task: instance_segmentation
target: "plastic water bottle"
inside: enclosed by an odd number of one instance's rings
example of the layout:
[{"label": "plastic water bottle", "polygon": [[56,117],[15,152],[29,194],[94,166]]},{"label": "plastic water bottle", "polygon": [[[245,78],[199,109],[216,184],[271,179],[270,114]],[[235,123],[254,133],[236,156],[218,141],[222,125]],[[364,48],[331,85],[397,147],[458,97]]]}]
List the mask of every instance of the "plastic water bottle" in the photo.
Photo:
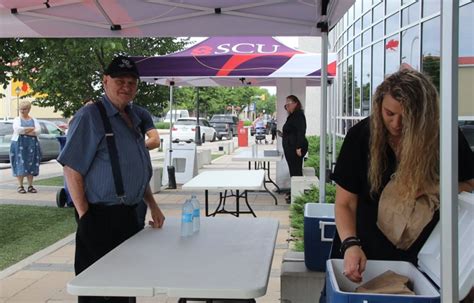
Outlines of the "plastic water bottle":
[{"label": "plastic water bottle", "polygon": [[193,233],[193,206],[191,202],[191,200],[187,199],[183,205],[182,207],[181,226],[181,236],[183,237],[187,237],[192,235]]},{"label": "plastic water bottle", "polygon": [[197,195],[192,195],[191,198],[191,202],[193,206],[193,232],[198,232],[200,229],[200,204],[196,196]]}]

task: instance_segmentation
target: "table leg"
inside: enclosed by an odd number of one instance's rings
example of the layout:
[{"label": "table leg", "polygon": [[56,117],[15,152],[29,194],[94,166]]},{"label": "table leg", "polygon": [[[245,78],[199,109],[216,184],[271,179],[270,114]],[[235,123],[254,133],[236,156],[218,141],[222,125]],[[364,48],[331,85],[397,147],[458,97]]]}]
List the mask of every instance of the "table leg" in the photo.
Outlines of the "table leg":
[{"label": "table leg", "polygon": [[267,175],[268,181],[265,182],[269,182],[272,183],[276,188],[278,193],[279,191],[280,193],[280,189],[278,185],[271,179],[270,174],[270,162],[267,162],[268,168],[267,166],[266,172],[267,170]]},{"label": "table leg", "polygon": [[244,194],[246,204],[249,210],[254,217],[257,217],[250,205],[248,201],[248,191],[245,191]]},{"label": "table leg", "polygon": [[208,195],[208,190],[205,190],[205,212],[207,218],[209,215]]},{"label": "table leg", "polygon": [[272,196],[274,200],[276,206],[277,205],[278,205],[277,199],[275,195],[267,188],[266,183],[268,183],[264,181],[263,184],[264,187],[266,192]]},{"label": "table leg", "polygon": [[236,190],[236,217],[239,217],[239,199],[240,197],[239,190]]}]

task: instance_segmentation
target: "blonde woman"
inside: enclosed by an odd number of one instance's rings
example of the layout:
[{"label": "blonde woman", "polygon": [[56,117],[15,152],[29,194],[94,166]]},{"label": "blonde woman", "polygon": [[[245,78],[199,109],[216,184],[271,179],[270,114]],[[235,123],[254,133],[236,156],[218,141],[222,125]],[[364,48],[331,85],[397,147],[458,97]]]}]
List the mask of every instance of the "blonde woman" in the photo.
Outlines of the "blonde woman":
[{"label": "blonde woman", "polygon": [[[31,103],[27,101],[22,101],[19,105],[20,116],[15,118],[13,122],[13,132],[10,149],[10,160],[13,176],[17,178],[18,182],[18,187],[17,192],[24,195],[27,191],[30,193],[36,193],[37,191],[33,186],[33,177],[39,175],[39,168],[41,157],[41,152],[39,142],[37,137],[40,133],[41,129],[39,122],[34,118],[29,115],[31,108]],[[26,191],[23,184],[25,176],[27,178],[28,186]]]},{"label": "blonde woman", "polygon": [[[413,200],[428,192],[437,191],[439,186],[439,103],[436,89],[424,74],[412,70],[401,70],[387,78],[376,90],[373,100],[371,116],[365,119],[350,129],[344,141],[332,178],[337,183],[335,213],[337,232],[334,242],[332,258],[344,258],[344,273],[351,281],[361,282],[367,259],[400,260],[417,263],[417,254],[439,219],[439,210],[435,210],[428,224],[423,227],[421,232],[408,249],[398,249],[377,226],[379,198],[384,188],[390,180],[402,189],[402,197]],[[459,191],[472,191],[474,187],[474,156],[461,132],[459,132]]]}]

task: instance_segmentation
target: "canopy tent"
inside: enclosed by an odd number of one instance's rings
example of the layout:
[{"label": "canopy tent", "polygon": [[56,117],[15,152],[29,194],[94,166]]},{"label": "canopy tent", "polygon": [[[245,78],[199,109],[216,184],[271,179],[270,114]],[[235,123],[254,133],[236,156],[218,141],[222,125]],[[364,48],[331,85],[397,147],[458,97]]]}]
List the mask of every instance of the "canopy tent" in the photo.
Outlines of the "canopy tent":
[{"label": "canopy tent", "polygon": [[[141,80],[162,85],[168,85],[172,82],[177,86],[276,86],[275,78],[302,78],[307,79],[307,85],[319,86],[321,75],[321,54],[308,53],[290,48],[271,37],[211,37],[183,51],[166,56],[146,57],[134,57],[135,61],[139,70]],[[336,54],[329,54],[328,77],[333,78],[336,73]]]},{"label": "canopy tent", "polygon": [[0,0],[0,37],[104,37],[119,36],[140,37],[169,36],[173,37],[186,36],[246,36],[251,35],[270,36],[274,35],[285,36],[319,36],[321,32],[317,26],[317,22],[327,22],[331,27],[338,21],[354,2],[353,0],[324,1],[306,0],[119,0],[109,1],[87,0]]},{"label": "canopy tent", "polygon": [[[87,0],[0,0],[0,37],[117,37],[121,36],[140,37],[169,36],[244,36],[249,35],[272,36],[321,36],[323,41],[322,50],[322,61],[327,63],[327,30],[332,28],[353,4],[355,0],[117,0],[113,1]],[[458,301],[458,272],[457,223],[457,193],[458,189],[457,174],[458,156],[456,151],[458,139],[457,126],[457,93],[458,81],[457,76],[459,0],[446,0],[442,2],[441,21],[441,101],[441,117],[440,134],[441,142],[440,153],[441,157],[440,166],[442,251],[441,258],[442,278],[441,293],[443,302],[451,302]],[[322,64],[322,92],[321,113],[326,112],[326,65]],[[325,197],[325,169],[324,156],[321,156],[320,197]],[[321,116],[321,130],[326,130],[326,116]],[[321,136],[321,153],[325,153],[325,136]]]}]

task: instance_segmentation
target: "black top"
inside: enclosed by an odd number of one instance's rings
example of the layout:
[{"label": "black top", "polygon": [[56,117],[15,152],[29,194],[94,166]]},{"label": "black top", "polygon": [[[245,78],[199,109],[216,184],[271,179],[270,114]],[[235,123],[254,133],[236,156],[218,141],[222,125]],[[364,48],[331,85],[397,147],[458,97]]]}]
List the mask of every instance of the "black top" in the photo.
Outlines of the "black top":
[{"label": "black top", "polygon": [[283,132],[282,137],[282,144],[284,149],[287,150],[288,149],[295,150],[301,147],[304,155],[308,148],[308,142],[305,136],[306,132],[306,121],[305,116],[302,110],[296,110],[289,115],[282,129]]},{"label": "black top", "polygon": [[[429,236],[439,219],[439,211],[436,212],[432,220],[425,228],[419,237],[407,251],[397,249],[378,228],[376,224],[377,219],[379,195],[373,198],[369,195],[370,191],[368,180],[370,119],[366,118],[351,128],[346,136],[340,152],[332,178],[341,187],[350,192],[358,195],[358,200],[356,214],[356,232],[362,243],[362,248],[368,259],[377,260],[398,260],[407,261],[417,264],[417,254]],[[464,181],[474,178],[474,155],[461,132],[459,130],[459,181]],[[387,184],[396,167],[396,157],[391,148],[387,145],[386,150],[389,161],[388,169],[383,173],[383,188]],[[341,240],[336,232],[331,258],[342,258],[339,249]]]}]

